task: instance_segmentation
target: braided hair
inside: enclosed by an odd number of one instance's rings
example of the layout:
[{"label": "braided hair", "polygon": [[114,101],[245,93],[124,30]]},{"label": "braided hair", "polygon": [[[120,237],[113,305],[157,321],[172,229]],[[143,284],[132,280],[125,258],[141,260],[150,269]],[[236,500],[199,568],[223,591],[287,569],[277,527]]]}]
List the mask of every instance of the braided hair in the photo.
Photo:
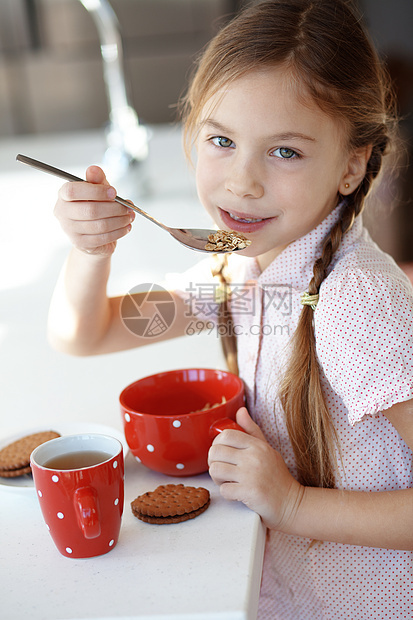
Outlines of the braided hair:
[{"label": "braided hair", "polygon": [[[298,324],[291,341],[292,354],[280,387],[280,398],[284,410],[287,428],[295,456],[299,480],[306,486],[321,486],[334,489],[336,481],[337,460],[335,456],[338,440],[322,391],[313,324],[313,309],[306,304],[301,311]],[[368,163],[365,177],[354,193],[345,199],[341,218],[333,227],[324,240],[321,256],[314,262],[313,275],[308,287],[308,294],[317,296],[322,283],[328,274],[329,266],[345,235],[351,228],[355,219],[362,211],[373,180],[380,172],[380,164],[385,146],[384,143],[374,147]]]},{"label": "braided hair", "polygon": [[[380,172],[384,154],[388,151],[396,126],[395,106],[389,79],[365,30],[351,0],[264,0],[248,7],[214,37],[199,60],[187,93],[182,102],[187,155],[196,141],[200,117],[205,104],[225,85],[252,71],[273,66],[282,66],[288,70],[297,93],[304,101],[310,97],[326,114],[337,120],[343,128],[349,154],[359,148],[371,148],[364,178],[350,195],[343,197],[337,191],[337,204],[344,202],[341,218],[333,227],[324,241],[323,248],[313,267],[313,276],[308,286],[308,295],[317,295],[344,236],[362,212],[373,182]],[[323,395],[320,372],[316,352],[312,308],[304,305],[297,328],[291,340],[291,353],[289,363],[280,386],[279,393],[291,442],[294,450],[300,482],[310,486],[334,487],[337,483],[337,435]],[[226,330],[223,344],[232,368],[235,369],[236,344]],[[228,282],[225,257],[213,270],[220,282]],[[231,322],[228,305],[225,301],[220,310],[220,321]]]}]

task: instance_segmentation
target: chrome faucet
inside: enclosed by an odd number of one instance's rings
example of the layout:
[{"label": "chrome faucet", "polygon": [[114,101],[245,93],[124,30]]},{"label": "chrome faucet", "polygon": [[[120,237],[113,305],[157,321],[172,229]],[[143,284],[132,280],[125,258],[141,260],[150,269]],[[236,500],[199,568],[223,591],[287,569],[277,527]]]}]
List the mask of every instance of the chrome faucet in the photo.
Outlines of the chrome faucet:
[{"label": "chrome faucet", "polygon": [[148,157],[148,131],[139,121],[138,115],[130,102],[126,87],[123,60],[123,48],[120,27],[117,17],[108,0],[79,0],[85,9],[89,12],[95,23],[99,36],[105,84],[109,110],[109,125],[107,133],[107,147],[103,161],[110,167],[112,176],[122,177],[133,163],[142,162]]}]

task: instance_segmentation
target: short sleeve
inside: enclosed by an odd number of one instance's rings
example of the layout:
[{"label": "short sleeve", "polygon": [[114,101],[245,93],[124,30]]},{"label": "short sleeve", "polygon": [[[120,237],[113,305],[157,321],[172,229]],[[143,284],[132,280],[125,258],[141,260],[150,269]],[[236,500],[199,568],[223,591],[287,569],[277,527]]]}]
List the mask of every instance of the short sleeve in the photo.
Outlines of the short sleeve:
[{"label": "short sleeve", "polygon": [[352,426],[366,415],[373,415],[397,403],[413,398],[413,298],[411,285],[401,272],[395,267],[390,270],[372,272],[354,268],[346,270],[337,277],[327,278],[320,290],[320,300],[314,315],[317,353],[322,370],[333,389],[342,399],[348,411],[349,421]]}]

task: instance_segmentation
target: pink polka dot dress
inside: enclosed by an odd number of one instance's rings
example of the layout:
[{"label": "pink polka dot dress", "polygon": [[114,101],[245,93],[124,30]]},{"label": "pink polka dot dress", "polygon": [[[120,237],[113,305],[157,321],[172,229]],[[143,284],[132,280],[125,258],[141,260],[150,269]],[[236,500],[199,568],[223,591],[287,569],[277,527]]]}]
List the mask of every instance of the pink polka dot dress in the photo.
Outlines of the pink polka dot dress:
[{"label": "pink polka dot dress", "polygon": [[[413,398],[413,292],[410,282],[393,261],[374,244],[358,218],[334,257],[329,274],[321,285],[319,302],[314,312],[314,327],[323,388],[327,404],[338,434],[341,451],[340,487],[347,490],[376,491],[412,488],[412,453],[382,412],[394,404]],[[413,552],[319,542],[311,545],[312,540],[268,530],[258,619],[264,620],[411,620],[413,616]],[[240,374],[246,385],[248,409],[271,445],[281,453],[291,473],[296,474],[295,461],[277,392],[289,352],[289,341],[296,327],[301,309],[300,296],[307,290],[315,260],[320,254],[323,240],[339,216],[339,206],[316,228],[304,237],[291,244],[261,273],[256,260],[231,256],[232,263],[238,266],[232,282],[231,308],[237,335]]]}]

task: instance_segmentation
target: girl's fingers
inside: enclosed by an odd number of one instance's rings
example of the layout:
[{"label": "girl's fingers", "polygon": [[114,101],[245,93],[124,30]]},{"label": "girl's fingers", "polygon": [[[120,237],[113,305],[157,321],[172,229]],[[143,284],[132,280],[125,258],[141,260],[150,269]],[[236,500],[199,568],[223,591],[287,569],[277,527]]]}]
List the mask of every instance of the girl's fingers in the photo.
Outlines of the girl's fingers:
[{"label": "girl's fingers", "polygon": [[88,253],[95,254],[113,254],[117,241],[129,233],[131,229],[131,225],[136,213],[115,201],[116,191],[108,182],[102,169],[97,166],[89,166],[86,171],[86,181],[72,182],[65,183],[59,191],[54,213],[61,226],[75,247]]},{"label": "girl's fingers", "polygon": [[236,465],[239,458],[239,450],[227,445],[215,444],[211,446],[208,455],[208,465],[210,465],[214,462],[227,463],[227,464]]},{"label": "girl's fingers", "polygon": [[213,442],[212,446],[223,445],[242,450],[249,447],[254,439],[253,437],[244,432],[238,430],[232,429],[226,429],[219,433],[215,438]]},{"label": "girl's fingers", "polygon": [[85,182],[66,182],[60,189],[58,193],[59,199],[67,202],[84,201],[93,201],[97,202],[102,201],[113,201],[116,196],[116,189],[107,184],[97,184]]},{"label": "girl's fingers", "polygon": [[237,467],[227,463],[215,462],[210,465],[209,469],[209,473],[212,479],[216,484],[220,486],[224,483],[238,483],[237,473],[238,475]]},{"label": "girl's fingers", "polygon": [[236,418],[237,422],[244,430],[248,434],[264,441],[266,441],[265,437],[262,432],[259,426],[253,421],[246,408],[247,407],[242,407],[237,411]]},{"label": "girl's fingers", "polygon": [[75,235],[72,239],[73,244],[78,248],[82,250],[93,250],[100,247],[108,245],[116,241],[125,236],[130,232],[131,227],[130,225],[101,235]]},{"label": "girl's fingers", "polygon": [[65,230],[67,234],[89,235],[89,236],[106,234],[126,227],[133,221],[133,217],[128,214],[122,216],[108,217],[94,220],[84,219],[75,220],[71,219],[66,221],[65,226]]},{"label": "girl's fingers", "polygon": [[93,165],[87,168],[86,173],[86,181],[90,183],[109,185],[104,172],[99,166]]},{"label": "girl's fingers", "polygon": [[122,216],[129,217],[132,222],[135,216],[133,211],[115,202],[97,202],[81,201],[68,203],[66,200],[59,199],[55,206],[55,215],[59,220],[88,221],[110,218],[116,216]]},{"label": "girl's fingers", "polygon": [[225,481],[220,486],[220,493],[223,498],[229,501],[242,501],[240,494],[241,488],[240,490],[240,485],[233,481]]}]

